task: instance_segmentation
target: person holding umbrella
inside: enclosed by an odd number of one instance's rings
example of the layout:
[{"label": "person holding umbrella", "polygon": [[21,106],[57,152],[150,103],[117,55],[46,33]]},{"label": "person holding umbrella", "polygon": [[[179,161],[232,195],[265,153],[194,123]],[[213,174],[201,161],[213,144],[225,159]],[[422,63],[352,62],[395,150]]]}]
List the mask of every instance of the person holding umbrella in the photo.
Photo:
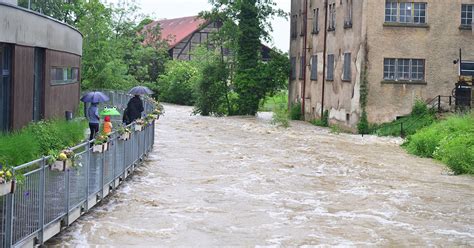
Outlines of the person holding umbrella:
[{"label": "person holding umbrella", "polygon": [[90,101],[91,105],[87,110],[87,117],[89,121],[90,135],[90,140],[94,139],[95,135],[98,133],[99,129],[100,118],[98,108],[98,103],[101,102],[105,102],[110,100],[108,96],[101,92],[94,91],[86,94],[82,97],[81,96],[81,101],[85,102],[86,103]]},{"label": "person holding umbrella", "polygon": [[143,103],[141,99],[140,100],[140,95],[148,94],[152,94],[153,92],[149,89],[146,87],[142,86],[138,86],[133,88],[127,93],[135,95],[129,101],[126,108],[124,113],[123,122],[127,125],[140,118],[141,114],[144,110]]},{"label": "person holding umbrella", "polygon": [[99,131],[99,126],[100,120],[98,108],[98,103],[95,102],[90,104],[92,105],[88,108],[87,113],[87,117],[89,121],[90,135],[90,139],[88,140],[92,140]]}]

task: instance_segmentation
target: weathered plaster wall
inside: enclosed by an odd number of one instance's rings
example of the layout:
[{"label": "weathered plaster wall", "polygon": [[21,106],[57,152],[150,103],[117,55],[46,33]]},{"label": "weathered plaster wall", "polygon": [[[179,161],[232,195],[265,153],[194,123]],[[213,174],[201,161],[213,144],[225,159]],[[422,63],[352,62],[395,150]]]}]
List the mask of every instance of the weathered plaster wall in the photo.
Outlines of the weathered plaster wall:
[{"label": "weathered plaster wall", "polygon": [[[364,1],[354,1],[352,7],[353,15],[351,28],[344,28],[345,11],[346,1],[330,0],[329,4],[336,4],[336,30],[328,32],[327,43],[327,54],[334,54],[335,59],[334,70],[334,80],[325,82],[324,109],[330,111],[330,118],[334,121],[349,126],[354,126],[358,121],[360,110],[359,103],[360,75],[364,59],[365,51],[365,28]],[[323,62],[324,40],[324,24],[325,18],[324,1],[312,0],[308,0],[308,29],[306,65],[306,69],[305,119],[308,120],[320,117],[322,94]],[[296,69],[298,78],[290,83],[290,100],[295,101],[301,94],[302,80],[299,79],[300,63],[300,59],[303,49],[303,36],[299,36],[300,31],[298,29],[298,36],[296,40],[291,40],[291,45],[290,52],[292,57],[296,57],[297,65]],[[344,60],[344,53],[351,53],[351,81],[342,81]],[[311,70],[311,56],[317,55],[317,72],[318,70],[317,80],[310,80]],[[319,33],[312,33],[313,10],[319,8]],[[296,15],[303,6],[304,1],[300,0],[296,1],[292,1],[292,10]],[[302,19],[303,18],[299,18],[297,27],[300,28]]]},{"label": "weathered plaster wall", "polygon": [[[368,108],[367,109],[369,122],[386,122],[411,112],[412,105],[417,98],[424,100],[432,99],[438,95],[450,95],[457,80],[458,67],[452,63],[459,55],[459,48],[463,48],[465,59],[474,60],[474,36],[471,30],[460,30],[461,17],[461,3],[468,4],[474,4],[474,0],[451,0],[447,1],[433,0],[422,0],[427,3],[427,28],[407,27],[391,27],[384,25],[384,11],[385,5],[380,1],[368,0],[367,10],[368,16],[368,60],[369,72],[368,76],[369,86]],[[398,84],[382,84],[383,78],[383,64],[384,58],[417,58],[426,60],[425,73],[426,85]]]}]

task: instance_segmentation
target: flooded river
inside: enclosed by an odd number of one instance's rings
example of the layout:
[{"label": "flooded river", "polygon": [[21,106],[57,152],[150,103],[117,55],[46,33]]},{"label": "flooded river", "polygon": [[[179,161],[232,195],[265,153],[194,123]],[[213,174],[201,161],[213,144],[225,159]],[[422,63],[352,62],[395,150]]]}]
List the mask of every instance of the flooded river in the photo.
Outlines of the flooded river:
[{"label": "flooded river", "polygon": [[192,116],[190,107],[165,105],[166,113],[157,124],[155,146],[147,161],[134,176],[119,188],[115,194],[50,242],[47,246],[138,246],[143,247],[166,246],[242,246],[246,247],[263,246],[337,245],[356,246],[474,246],[474,176],[451,176],[439,162],[407,155],[398,145],[402,141],[394,139],[331,133],[327,130],[301,122],[294,122],[289,130],[270,125],[268,118],[245,118],[239,117],[219,118]]}]

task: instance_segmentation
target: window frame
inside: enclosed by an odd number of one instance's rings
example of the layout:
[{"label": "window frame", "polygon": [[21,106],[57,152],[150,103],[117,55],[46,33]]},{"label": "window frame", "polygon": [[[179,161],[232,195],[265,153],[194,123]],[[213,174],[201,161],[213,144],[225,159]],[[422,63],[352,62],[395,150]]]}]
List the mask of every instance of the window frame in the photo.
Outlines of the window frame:
[{"label": "window frame", "polygon": [[352,28],[353,20],[353,4],[352,0],[346,0],[344,23],[344,27],[345,29]]},{"label": "window frame", "polygon": [[[328,54],[327,61],[326,81],[334,81],[335,63],[335,55],[333,54]],[[329,58],[332,58],[332,63],[330,63],[331,59]],[[330,73],[331,71],[331,75]]]},{"label": "window frame", "polygon": [[317,67],[318,61],[318,56],[316,55],[312,55],[311,58],[311,71],[310,80],[317,81],[318,79],[318,70],[317,72],[318,66]]},{"label": "window frame", "polygon": [[[396,0],[386,0],[384,10],[384,24],[395,24],[407,26],[428,26],[428,2],[412,2]],[[402,10],[402,5],[404,7]],[[423,13],[423,15],[420,14]]]},{"label": "window frame", "polygon": [[315,8],[314,10],[313,8],[313,20],[312,25],[313,23],[312,30],[312,34],[318,34],[319,32],[319,8]]},{"label": "window frame", "polygon": [[291,66],[290,79],[292,80],[296,80],[297,75],[296,74],[296,57],[291,57],[290,60]]},{"label": "window frame", "polygon": [[[80,71],[79,67],[69,66],[51,66],[49,71],[50,75],[50,85],[53,86],[61,85],[74,84],[79,82],[80,78]],[[53,75],[53,70],[59,70],[59,68],[62,72],[62,76],[61,79],[56,79],[56,76],[61,75],[56,73],[58,73],[58,71],[54,74]]]},{"label": "window frame", "polygon": [[298,29],[297,31],[298,24],[297,26],[298,19],[298,15],[292,15],[291,22],[291,37],[292,39],[296,39],[298,35],[297,36]]},{"label": "window frame", "polygon": [[[390,82],[404,82],[408,83],[413,82],[426,82],[426,60],[418,58],[394,58],[388,57],[390,58],[384,58],[383,65],[383,81]],[[422,63],[417,63],[416,68],[422,68],[421,72],[418,70],[414,71],[414,61],[420,62]],[[422,78],[417,77],[413,77],[413,73],[419,74],[421,73]],[[400,66],[407,67],[408,71],[403,70],[403,71],[399,70],[403,67]],[[401,65],[399,61],[408,62],[408,64]],[[394,61],[394,64],[387,64],[387,61]],[[386,70],[387,66],[388,66],[394,70]],[[408,79],[403,75],[405,74],[408,75]],[[390,74],[394,76],[394,78],[390,78]]]},{"label": "window frame", "polygon": [[342,81],[349,82],[353,81],[352,80],[352,57],[350,52],[346,52],[345,54],[344,52],[344,57],[343,72],[343,76]]},{"label": "window frame", "polygon": [[[474,4],[461,4],[461,24],[460,26],[467,29],[472,29],[472,28],[474,21]],[[469,19],[468,16],[469,12],[471,14],[471,18]],[[471,10],[467,10],[470,6]],[[469,25],[469,20],[472,22]],[[464,15],[465,12],[466,14],[466,16],[462,16]],[[464,20],[466,20],[466,23],[464,23]],[[463,9],[466,8],[466,10]]]},{"label": "window frame", "polygon": [[303,75],[304,77],[304,62],[305,58],[304,56],[300,56],[300,63],[299,78],[301,80],[305,79],[304,78]]}]

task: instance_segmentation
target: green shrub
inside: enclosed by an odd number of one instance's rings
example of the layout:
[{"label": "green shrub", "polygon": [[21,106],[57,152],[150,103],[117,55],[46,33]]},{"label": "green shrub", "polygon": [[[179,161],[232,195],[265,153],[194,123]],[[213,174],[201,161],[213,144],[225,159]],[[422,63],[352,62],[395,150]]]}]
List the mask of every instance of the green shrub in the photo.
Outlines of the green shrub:
[{"label": "green shrub", "polygon": [[361,134],[368,134],[370,131],[369,126],[368,119],[366,111],[362,111],[361,117],[358,124],[357,123],[358,133]]},{"label": "green shrub", "polygon": [[474,131],[473,133],[461,134],[455,137],[448,137],[444,139],[440,144],[438,150],[434,152],[435,158],[443,162],[448,165],[455,174],[474,174]]},{"label": "green shrub", "polygon": [[65,148],[74,146],[84,140],[84,133],[87,123],[84,121],[73,121],[69,122],[61,120],[55,120],[51,121],[43,121],[31,124],[20,131],[0,136],[0,162],[15,166],[37,159],[46,154],[51,150],[60,150]]},{"label": "green shrub", "polygon": [[302,114],[301,103],[299,102],[295,102],[297,103],[292,103],[290,110],[290,114],[289,112],[290,118],[292,120],[302,120]]},{"label": "green shrub", "polygon": [[193,105],[195,101],[195,96],[194,91],[198,77],[198,70],[191,62],[187,61],[170,61],[166,66],[166,70],[164,74],[159,76],[158,85],[157,89],[159,94],[160,101],[178,104],[183,105]]},{"label": "green shrub", "polygon": [[197,85],[194,94],[195,94],[194,113],[198,113],[204,116],[214,115],[219,116],[229,114],[230,106],[227,105],[228,94],[227,81],[229,72],[223,63],[217,61],[203,66],[202,70],[202,74],[197,81]]},{"label": "green shrub", "polygon": [[325,110],[323,114],[323,118],[319,119],[316,119],[309,122],[313,124],[314,125],[324,127],[329,127],[329,111],[327,110]]},{"label": "green shrub", "polygon": [[272,124],[284,127],[286,128],[290,126],[289,119],[289,115],[287,107],[287,105],[283,103],[283,104],[276,105],[273,110],[272,123]]},{"label": "green shrub", "polygon": [[[385,123],[380,125],[375,129],[372,130],[372,132],[380,136],[394,136],[411,135],[415,133],[422,128],[430,125],[436,121],[436,116],[434,111],[428,108],[424,102],[417,100],[414,105],[411,113],[409,116],[403,117],[389,123]],[[403,130],[401,129],[403,124]]]},{"label": "green shrub", "polygon": [[424,157],[435,158],[445,163],[457,174],[467,173],[474,174],[474,114],[463,116],[452,116],[443,121],[433,124],[420,130],[415,134],[409,137],[403,146],[404,146],[409,153]]},{"label": "green shrub", "polygon": [[273,109],[277,107],[279,108],[282,105],[287,106],[288,104],[288,91],[286,90],[282,91],[275,95],[271,96],[268,97],[261,101],[259,109],[259,111],[263,111],[268,112],[275,110]]}]

